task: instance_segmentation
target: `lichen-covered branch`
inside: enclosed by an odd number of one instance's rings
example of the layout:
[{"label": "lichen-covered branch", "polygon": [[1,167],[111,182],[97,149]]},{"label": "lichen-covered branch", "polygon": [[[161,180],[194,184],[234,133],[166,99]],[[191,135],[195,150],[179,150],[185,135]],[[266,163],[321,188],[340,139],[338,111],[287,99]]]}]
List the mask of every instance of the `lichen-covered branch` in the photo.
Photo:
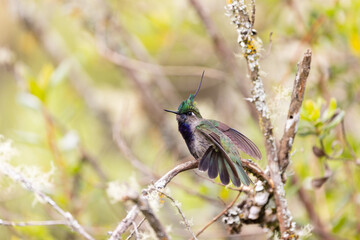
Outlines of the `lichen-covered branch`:
[{"label": "lichen-covered branch", "polygon": [[255,182],[255,187],[252,191],[248,193],[246,198],[238,204],[227,211],[224,216],[222,220],[228,227],[230,233],[240,233],[241,229],[244,224],[258,224],[269,229],[273,231],[278,230],[278,224],[275,223],[277,222],[276,211],[272,208],[267,205],[271,201],[273,194],[269,191],[270,189],[264,186],[264,185],[261,181]]},{"label": "lichen-covered branch", "polygon": [[291,150],[297,130],[300,117],[301,107],[303,100],[306,84],[307,79],[310,71],[311,57],[311,50],[307,50],[302,60],[298,65],[298,70],[294,82],[293,90],[287,119],[283,136],[280,142],[279,153],[278,155],[280,167],[282,171],[285,171],[289,163],[289,154]]},{"label": "lichen-covered branch", "polygon": [[238,41],[247,64],[250,74],[250,79],[253,85],[252,96],[251,102],[255,104],[259,116],[261,127],[265,140],[265,144],[269,170],[271,178],[274,184],[274,196],[276,207],[276,212],[279,223],[280,231],[282,239],[294,239],[296,236],[295,231],[295,222],[292,221],[292,217],[287,205],[287,201],[285,196],[284,185],[282,181],[280,168],[277,154],[277,150],[275,138],[273,134],[273,127],[270,119],[270,115],[266,100],[266,96],[260,73],[260,68],[259,61],[260,55],[258,51],[260,43],[255,38],[255,32],[252,27],[252,21],[249,16],[248,10],[244,0],[235,0],[227,4],[227,12],[238,32]]}]

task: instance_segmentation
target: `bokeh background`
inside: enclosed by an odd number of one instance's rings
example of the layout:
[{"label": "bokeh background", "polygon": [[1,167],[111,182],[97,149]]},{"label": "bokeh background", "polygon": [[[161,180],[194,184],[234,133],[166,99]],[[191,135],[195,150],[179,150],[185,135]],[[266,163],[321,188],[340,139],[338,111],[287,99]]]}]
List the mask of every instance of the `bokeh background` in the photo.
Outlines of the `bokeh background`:
[{"label": "bokeh background", "polygon": [[[11,0],[0,0],[0,134],[11,140],[19,154],[10,161],[35,181],[64,209],[72,213],[86,229],[98,239],[105,239],[131,207],[131,203],[120,201],[124,182],[131,189],[139,191],[178,164],[191,158],[182,137],[177,131],[175,116],[163,112],[164,108],[176,110],[180,102],[196,91],[203,69],[205,76],[201,90],[197,97],[198,106],[204,117],[224,122],[245,134],[259,146],[264,156],[258,164],[265,168],[266,160],[262,136],[257,118],[246,100],[252,90],[245,63],[237,43],[237,34],[224,9],[226,1],[211,0],[187,1],[119,1]],[[299,194],[300,187],[310,198],[310,202],[326,228],[340,239],[359,239],[360,233],[360,169],[359,165],[360,145],[360,64],[360,1],[314,1],[271,0],[256,2],[256,18],[254,27],[263,44],[258,46],[262,56],[260,63],[275,133],[279,141],[283,132],[297,63],[309,47],[314,54],[306,92],[299,132],[294,143],[286,190],[289,207],[298,225],[298,231],[309,229],[313,220]],[[207,180],[206,175],[195,170],[178,175],[169,186],[170,195],[180,202],[187,218],[192,220],[194,233],[199,230],[235,198],[236,192]],[[4,175],[0,175],[0,215],[3,220],[18,221],[61,219],[55,212],[35,199],[33,194],[25,190]],[[66,226],[45,226],[18,227],[0,226],[1,239],[81,239]],[[159,204],[157,213],[174,239],[185,239],[190,237],[171,203],[166,199]],[[231,237],[220,220],[200,235],[200,239],[224,239]],[[264,239],[265,235],[248,227],[243,233],[250,239]],[[130,163],[136,157],[152,175],[148,176]],[[143,239],[154,238],[148,226],[145,222],[140,229]],[[320,239],[316,232],[312,232],[308,239]],[[291,180],[294,173],[299,177],[296,183]]]}]

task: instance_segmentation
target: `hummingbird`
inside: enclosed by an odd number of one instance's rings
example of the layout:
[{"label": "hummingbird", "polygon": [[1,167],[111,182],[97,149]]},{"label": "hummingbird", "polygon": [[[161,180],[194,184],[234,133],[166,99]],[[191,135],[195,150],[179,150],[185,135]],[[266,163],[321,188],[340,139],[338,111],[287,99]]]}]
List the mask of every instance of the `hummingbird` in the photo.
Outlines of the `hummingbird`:
[{"label": "hummingbird", "polygon": [[199,86],[195,94],[190,94],[189,98],[183,101],[179,106],[177,111],[164,109],[164,111],[171,113],[176,114],[176,119],[178,123],[178,129],[182,136],[190,152],[194,158],[200,160],[198,168],[201,171],[207,171],[209,178],[214,179],[219,175],[222,184],[227,185],[231,181],[236,187],[240,187],[242,183],[247,186],[251,183],[251,179],[247,175],[242,166],[241,159],[238,149],[256,159],[260,160],[262,156],[257,146],[243,134],[221,122],[214,120],[204,119],[200,113],[194,100],[200,89],[204,75],[203,71]]}]

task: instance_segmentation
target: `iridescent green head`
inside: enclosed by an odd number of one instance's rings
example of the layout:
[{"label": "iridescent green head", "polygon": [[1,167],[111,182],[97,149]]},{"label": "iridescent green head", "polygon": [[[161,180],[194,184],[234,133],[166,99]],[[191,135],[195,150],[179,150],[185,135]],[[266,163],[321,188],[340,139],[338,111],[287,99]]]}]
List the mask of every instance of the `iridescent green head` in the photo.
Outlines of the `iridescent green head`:
[{"label": "iridescent green head", "polygon": [[178,110],[177,112],[169,110],[164,109],[165,111],[170,112],[176,114],[185,114],[191,112],[193,112],[196,116],[201,118],[202,117],[200,113],[198,108],[196,107],[196,103],[194,100],[194,99],[198,93],[201,87],[202,82],[204,74],[204,72],[203,72],[199,86],[195,94],[190,94],[189,98],[185,100],[179,105]]}]

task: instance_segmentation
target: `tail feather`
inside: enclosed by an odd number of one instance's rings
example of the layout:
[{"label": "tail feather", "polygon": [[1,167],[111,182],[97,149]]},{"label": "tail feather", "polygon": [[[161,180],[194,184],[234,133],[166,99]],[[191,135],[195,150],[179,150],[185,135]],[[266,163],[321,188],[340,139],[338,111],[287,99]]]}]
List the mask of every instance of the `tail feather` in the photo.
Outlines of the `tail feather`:
[{"label": "tail feather", "polygon": [[199,170],[202,171],[207,171],[209,169],[210,159],[212,151],[213,148],[211,147],[210,146],[204,154],[201,160],[200,161],[199,166]]},{"label": "tail feather", "polygon": [[239,163],[237,163],[235,164],[238,171],[238,174],[242,183],[243,183],[247,186],[249,186],[252,181],[251,180],[246,173],[243,168]]},{"label": "tail feather", "polygon": [[209,168],[208,172],[208,176],[212,179],[216,178],[218,174],[218,168],[217,159],[217,155],[218,153],[214,150],[212,151],[211,151],[210,155]]},{"label": "tail feather", "polygon": [[209,178],[213,179],[220,175],[220,181],[225,185],[229,184],[230,180],[236,187],[240,187],[242,182],[245,185],[249,186],[252,181],[248,176],[241,165],[238,161],[234,162],[233,168],[229,164],[230,158],[229,160],[222,153],[211,147],[208,148],[201,159],[199,165],[199,170],[204,171],[208,171]]},{"label": "tail feather", "polygon": [[224,159],[220,158],[219,160],[218,158],[218,163],[217,163],[218,165],[220,178],[221,182],[225,185],[229,184],[230,180],[228,172],[225,166]]},{"label": "tail feather", "polygon": [[[229,175],[232,182],[236,187],[240,187],[241,186],[241,182],[238,176],[235,175],[239,175],[240,176],[239,174],[235,174],[232,170],[230,166],[226,161],[225,163],[226,168],[228,171]],[[237,165],[235,165],[236,167],[237,169]]]}]

